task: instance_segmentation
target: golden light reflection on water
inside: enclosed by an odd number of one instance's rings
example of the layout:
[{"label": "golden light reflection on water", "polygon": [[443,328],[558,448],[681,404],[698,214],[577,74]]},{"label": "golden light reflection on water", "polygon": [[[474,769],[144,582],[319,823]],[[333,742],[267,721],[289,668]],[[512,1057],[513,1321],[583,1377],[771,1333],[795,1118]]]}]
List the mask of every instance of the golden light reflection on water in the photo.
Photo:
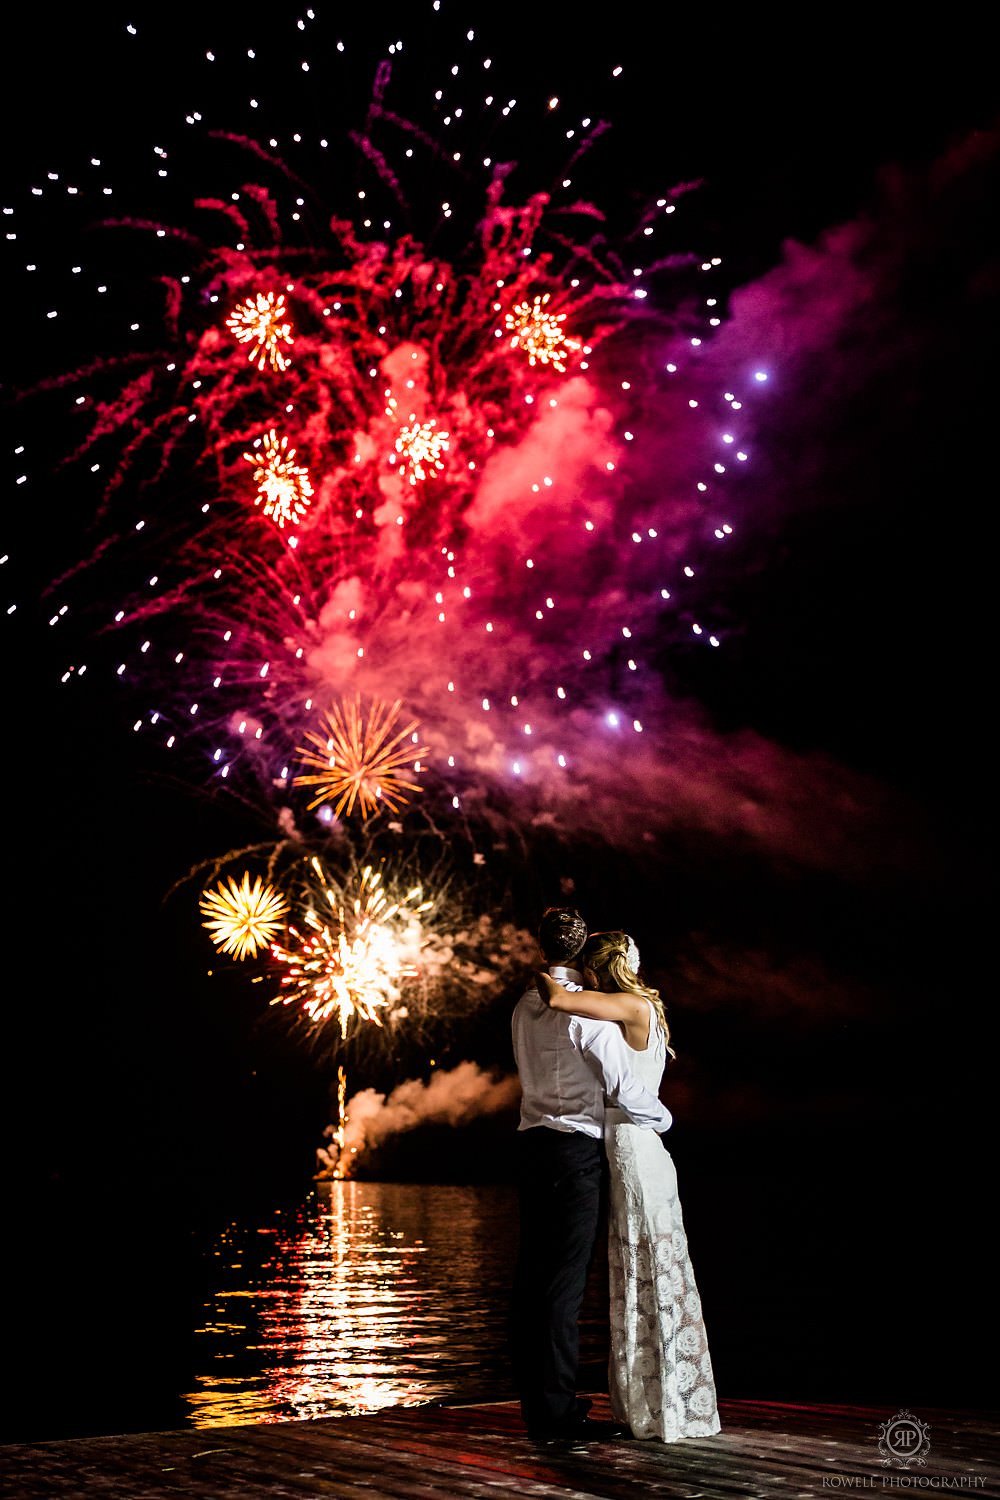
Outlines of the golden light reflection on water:
[{"label": "golden light reflection on water", "polygon": [[509,1258],[495,1255],[497,1242],[511,1237],[513,1209],[506,1193],[493,1189],[376,1184],[348,1180],[323,1183],[296,1214],[277,1213],[274,1225],[229,1226],[214,1250],[220,1278],[196,1333],[206,1355],[196,1389],[185,1394],[192,1425],[203,1427],[363,1413],[387,1407],[420,1405],[452,1393],[502,1351]]}]

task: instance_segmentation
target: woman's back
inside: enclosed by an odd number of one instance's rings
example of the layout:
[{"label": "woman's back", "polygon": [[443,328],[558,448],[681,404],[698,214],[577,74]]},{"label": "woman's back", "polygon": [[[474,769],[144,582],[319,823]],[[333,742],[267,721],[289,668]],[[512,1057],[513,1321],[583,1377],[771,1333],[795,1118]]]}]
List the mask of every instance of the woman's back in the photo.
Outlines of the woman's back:
[{"label": "woman's back", "polygon": [[[639,1081],[654,1095],[658,1094],[666,1062],[666,1044],[652,1003],[647,998],[646,1003],[649,1014],[649,1029],[647,1046],[643,1052],[629,1046],[629,1060],[632,1070]],[[627,1117],[619,1110],[609,1108],[606,1114],[606,1123],[627,1123]]]}]

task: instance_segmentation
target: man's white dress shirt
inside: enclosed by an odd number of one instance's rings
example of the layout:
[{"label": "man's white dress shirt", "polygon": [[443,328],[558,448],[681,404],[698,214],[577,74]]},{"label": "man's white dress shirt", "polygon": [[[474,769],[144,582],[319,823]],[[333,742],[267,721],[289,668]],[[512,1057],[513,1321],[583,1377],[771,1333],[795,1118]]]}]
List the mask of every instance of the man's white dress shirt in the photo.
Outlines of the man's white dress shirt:
[{"label": "man's white dress shirt", "polygon": [[[512,1019],[512,1040],[522,1091],[519,1131],[541,1126],[565,1132],[578,1131],[599,1139],[604,1135],[605,1100],[625,1112],[632,1122],[662,1133],[672,1125],[672,1115],[634,1075],[629,1062],[630,1051],[616,1022],[586,1019],[551,1008],[532,985],[517,1002]],[[552,965],[547,972],[568,990],[582,990],[582,976],[576,969]]]}]

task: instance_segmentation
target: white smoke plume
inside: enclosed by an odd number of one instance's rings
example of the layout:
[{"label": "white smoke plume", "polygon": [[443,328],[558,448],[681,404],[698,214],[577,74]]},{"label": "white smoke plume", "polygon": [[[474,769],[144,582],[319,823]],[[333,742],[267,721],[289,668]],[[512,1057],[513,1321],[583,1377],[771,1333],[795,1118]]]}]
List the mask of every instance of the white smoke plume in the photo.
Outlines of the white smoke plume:
[{"label": "white smoke plume", "polygon": [[500,1075],[484,1070],[474,1063],[466,1060],[453,1069],[436,1071],[426,1083],[414,1078],[400,1084],[387,1096],[372,1089],[361,1090],[347,1102],[343,1142],[338,1148],[339,1125],[333,1122],[324,1132],[331,1145],[318,1147],[319,1179],[348,1175],[361,1152],[383,1144],[388,1138],[424,1124],[464,1125],[477,1117],[500,1113],[515,1107],[520,1099],[520,1086],[516,1075]]}]

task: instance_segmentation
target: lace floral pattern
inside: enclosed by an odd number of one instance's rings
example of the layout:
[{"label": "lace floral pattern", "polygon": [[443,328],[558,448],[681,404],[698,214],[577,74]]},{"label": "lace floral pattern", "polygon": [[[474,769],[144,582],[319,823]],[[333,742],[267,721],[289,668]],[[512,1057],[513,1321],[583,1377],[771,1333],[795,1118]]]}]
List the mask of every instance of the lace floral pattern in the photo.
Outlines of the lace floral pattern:
[{"label": "lace floral pattern", "polygon": [[[707,1437],[720,1431],[714,1382],[698,1291],[689,1257],[673,1162],[659,1135],[626,1122],[619,1111],[609,1110],[604,1135],[610,1170],[609,1273],[611,1304],[611,1350],[609,1382],[612,1411],[619,1421],[627,1422],[635,1436],[671,1442],[684,1438]],[[634,1071],[654,1093],[658,1088],[666,1056],[658,1031],[646,1052],[633,1055]]]}]

